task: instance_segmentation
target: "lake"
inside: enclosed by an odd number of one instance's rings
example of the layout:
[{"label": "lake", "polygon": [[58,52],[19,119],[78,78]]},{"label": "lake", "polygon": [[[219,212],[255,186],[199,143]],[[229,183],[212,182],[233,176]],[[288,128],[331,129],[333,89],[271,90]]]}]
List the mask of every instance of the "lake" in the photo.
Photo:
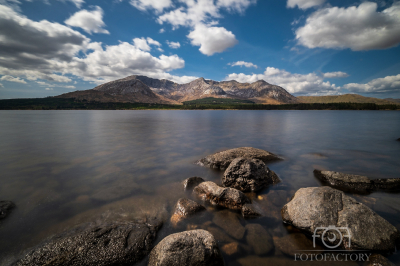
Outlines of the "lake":
[{"label": "lake", "polygon": [[[51,236],[81,223],[89,222],[100,217],[111,219],[135,219],[155,214],[169,218],[175,204],[180,197],[191,197],[183,192],[180,182],[189,177],[196,176],[221,184],[223,172],[195,165],[195,161],[207,155],[227,149],[246,146],[263,149],[282,156],[284,160],[267,164],[282,180],[281,184],[267,188],[252,196],[256,201],[261,197],[272,198],[275,205],[270,208],[276,214],[298,188],[322,186],[312,173],[315,168],[363,175],[373,178],[400,178],[400,142],[395,140],[400,137],[400,112],[396,111],[0,111],[0,200],[12,200],[17,206],[12,214],[0,223],[0,265],[6,265],[22,251],[34,246]],[[219,215],[223,215],[223,210],[209,206],[207,213],[190,218],[176,229],[167,221],[158,234],[157,242],[171,233],[193,228],[213,228],[219,232],[218,239],[220,248],[233,238],[212,221]],[[353,196],[367,205],[400,230],[400,194],[376,192],[366,196]],[[255,255],[245,237],[236,241],[246,250],[234,258],[223,253],[226,265],[236,265],[258,257],[277,265],[287,265],[293,258],[281,254],[278,250],[266,255]],[[242,227],[249,223],[260,223],[272,236],[281,237],[293,233],[293,229],[273,219],[260,219],[244,220],[238,213],[235,217]],[[396,253],[388,258],[394,263],[400,264],[400,255]]]}]

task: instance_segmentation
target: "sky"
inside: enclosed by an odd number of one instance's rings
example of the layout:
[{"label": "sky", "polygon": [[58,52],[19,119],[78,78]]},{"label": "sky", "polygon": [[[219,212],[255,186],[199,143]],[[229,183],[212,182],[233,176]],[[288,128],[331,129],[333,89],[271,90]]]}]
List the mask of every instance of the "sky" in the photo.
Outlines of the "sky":
[{"label": "sky", "polygon": [[91,89],[100,84],[131,75],[143,75],[154,78],[171,80],[178,83],[186,83],[200,77],[217,81],[232,80],[249,83],[262,79],[269,83],[281,86],[295,96],[307,95],[313,96],[355,93],[370,97],[385,98],[400,98],[400,1],[390,0],[355,1],[351,0],[95,0],[0,0],[0,99],[21,98],[38,98],[58,95],[72,91]]}]

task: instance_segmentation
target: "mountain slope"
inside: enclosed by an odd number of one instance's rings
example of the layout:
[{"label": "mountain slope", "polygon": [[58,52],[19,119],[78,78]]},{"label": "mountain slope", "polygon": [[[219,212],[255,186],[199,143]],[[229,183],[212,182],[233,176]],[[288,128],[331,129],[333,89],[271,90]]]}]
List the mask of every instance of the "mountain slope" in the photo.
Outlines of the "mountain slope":
[{"label": "mountain slope", "polygon": [[397,104],[400,104],[400,100],[398,97],[397,99],[393,98],[387,98],[383,99]]},{"label": "mountain slope", "polygon": [[219,82],[202,78],[197,79],[185,84],[179,84],[165,79],[161,80],[151,78],[144,76],[133,75],[128,77],[103,84],[96,87],[90,90],[67,93],[56,97],[61,98],[74,98],[78,100],[96,101],[103,102],[132,102],[179,104],[183,102],[210,97],[219,98],[227,98],[243,100],[250,100],[257,103],[270,104],[275,104],[298,103],[298,99],[290,94],[284,89],[278,86],[270,84],[262,80],[252,83],[240,83],[236,81],[227,81]]},{"label": "mountain slope", "polygon": [[325,96],[300,96],[296,97],[302,102],[307,103],[337,103],[344,102],[361,103],[365,103],[386,104],[393,104],[395,103],[382,99],[374,98],[370,97],[366,97],[356,94],[343,94],[345,95]]}]

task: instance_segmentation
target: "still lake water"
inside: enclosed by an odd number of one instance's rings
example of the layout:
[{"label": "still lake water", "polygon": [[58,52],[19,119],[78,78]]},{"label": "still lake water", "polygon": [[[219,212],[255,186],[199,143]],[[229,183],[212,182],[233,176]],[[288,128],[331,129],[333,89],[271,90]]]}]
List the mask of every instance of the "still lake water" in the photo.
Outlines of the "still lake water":
[{"label": "still lake water", "polygon": [[[101,216],[106,219],[134,219],[154,214],[169,218],[177,200],[185,195],[179,183],[187,177],[196,176],[219,183],[223,172],[197,166],[193,162],[209,154],[226,149],[247,146],[264,149],[282,156],[285,160],[268,164],[269,168],[277,173],[282,180],[280,185],[263,190],[255,196],[254,201],[259,196],[272,199],[275,205],[270,207],[276,214],[297,189],[304,187],[322,186],[312,173],[315,168],[365,175],[374,178],[400,178],[400,142],[394,140],[400,137],[400,112],[396,111],[0,111],[0,200],[10,200],[16,203],[17,207],[12,214],[0,223],[0,265],[6,265],[20,252],[38,244],[48,237],[84,222],[90,222]],[[233,240],[231,235],[213,223],[215,216],[222,215],[220,210],[209,207],[207,213],[192,218],[176,229],[167,221],[159,232],[157,241],[171,233],[193,228],[212,228],[219,233],[217,238],[220,247]],[[375,193],[357,198],[400,229],[400,194]],[[256,256],[244,237],[238,241],[245,251],[233,257],[223,254],[227,265],[252,265],[270,263],[277,265],[289,265],[294,259],[276,250],[269,254]],[[282,237],[293,232],[275,219],[245,220],[239,216],[239,226],[244,226],[248,223],[259,223],[274,237]],[[400,266],[400,257],[398,252],[388,258]],[[272,195],[279,190],[284,196],[277,199]]]}]

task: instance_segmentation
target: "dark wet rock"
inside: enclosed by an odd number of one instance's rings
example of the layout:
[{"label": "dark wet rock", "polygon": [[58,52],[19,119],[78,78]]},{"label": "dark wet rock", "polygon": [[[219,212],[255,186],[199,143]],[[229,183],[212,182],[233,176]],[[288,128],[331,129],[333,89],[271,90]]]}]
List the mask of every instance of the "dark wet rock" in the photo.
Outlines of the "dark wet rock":
[{"label": "dark wet rock", "polygon": [[200,184],[194,188],[194,193],[205,202],[208,202],[213,205],[217,205],[231,209],[236,210],[241,210],[242,206],[247,203],[250,203],[250,200],[245,196],[246,195],[237,189],[220,187],[216,183],[209,181]]},{"label": "dark wet rock", "polygon": [[[282,208],[281,212],[283,221],[296,227],[312,235],[315,234],[321,236],[329,246],[335,246],[343,238],[340,247],[350,250],[364,250],[391,251],[395,249],[396,242],[400,237],[399,231],[387,221],[363,204],[346,195],[341,191],[328,187],[311,187],[309,188],[302,188],[297,191],[291,201]],[[351,234],[351,244],[349,248],[349,237],[340,237],[339,233],[332,229],[332,226],[342,228],[346,227],[349,231],[342,229],[338,229],[343,236]],[[327,238],[331,239],[336,236],[336,240],[332,244]],[[326,233],[322,236],[326,228],[331,228]]]},{"label": "dark wet rock", "polygon": [[323,182],[333,187],[347,192],[360,193],[369,193],[373,191],[379,190],[397,192],[395,191],[400,191],[400,178],[380,179],[370,179],[366,176],[354,175],[331,171],[322,171],[315,169],[314,171],[314,175]]},{"label": "dark wet rock", "polygon": [[216,266],[220,266],[225,264],[214,236],[206,230],[193,230],[191,231],[186,231],[169,235],[160,242],[150,253],[148,266],[178,265],[197,266],[209,266],[207,265]]},{"label": "dark wet rock", "polygon": [[229,256],[233,256],[238,254],[239,252],[240,254],[240,248],[241,248],[239,243],[237,242],[232,242],[227,244],[226,244],[221,247],[222,252]]},{"label": "dark wet rock", "polygon": [[182,199],[179,199],[175,207],[175,209],[174,213],[171,218],[171,223],[175,226],[181,221],[192,215],[201,211],[205,210],[205,207],[199,204],[192,200],[184,198],[180,198]]},{"label": "dark wet rock", "polygon": [[204,178],[198,177],[192,177],[185,179],[183,182],[184,190],[187,191],[191,191],[195,187],[206,180],[202,179]]},{"label": "dark wet rock", "polygon": [[83,230],[80,228],[70,231],[54,238],[44,245],[29,252],[21,259],[12,265],[19,266],[50,265],[54,266],[59,265],[75,266],[132,265],[142,260],[151,250],[153,241],[157,232],[161,225],[158,220],[143,222],[119,223],[97,226],[91,226]]},{"label": "dark wet rock", "polygon": [[304,234],[300,233],[293,233],[295,234],[290,234],[283,237],[273,237],[273,241],[276,249],[277,248],[283,253],[293,258],[297,252],[298,255],[300,252],[304,254],[320,254],[324,249],[321,245],[316,245],[314,249],[313,241],[307,238]]},{"label": "dark wet rock", "polygon": [[221,228],[229,235],[239,240],[243,238],[244,235],[246,230],[245,229],[240,222],[238,214],[232,212],[227,210],[223,210],[215,213],[213,220],[214,223]]},{"label": "dark wet rock", "polygon": [[253,249],[256,255],[262,255],[270,253],[274,248],[273,240],[269,233],[259,224],[247,224],[245,228],[246,228],[247,232],[246,239],[247,242]]},{"label": "dark wet rock", "polygon": [[264,215],[265,215],[264,212],[259,205],[255,202],[252,203],[254,204],[246,204],[242,207],[241,211],[243,218],[248,219],[260,217]]},{"label": "dark wet rock", "polygon": [[276,184],[280,182],[280,181],[277,175],[267,167],[263,161],[258,159],[237,158],[234,159],[226,170],[222,179],[222,182],[225,187],[229,187],[234,188],[240,190],[244,192],[254,191],[258,191],[269,185]]},{"label": "dark wet rock", "polygon": [[400,138],[398,138],[397,141],[400,141]]},{"label": "dark wet rock", "polygon": [[16,206],[13,202],[9,201],[0,201],[0,220],[1,220],[7,217],[12,211]]},{"label": "dark wet rock", "polygon": [[369,261],[364,263],[364,266],[395,266],[395,264],[391,263],[388,259],[383,256],[379,254],[374,254],[369,257]]},{"label": "dark wet rock", "polygon": [[267,162],[275,160],[280,160],[281,158],[274,154],[263,150],[250,147],[240,147],[242,148],[237,148],[224,151],[209,155],[204,158],[199,160],[197,164],[208,167],[213,168],[224,170],[227,168],[234,159],[241,157],[248,159],[259,159],[263,161],[263,162]]}]

